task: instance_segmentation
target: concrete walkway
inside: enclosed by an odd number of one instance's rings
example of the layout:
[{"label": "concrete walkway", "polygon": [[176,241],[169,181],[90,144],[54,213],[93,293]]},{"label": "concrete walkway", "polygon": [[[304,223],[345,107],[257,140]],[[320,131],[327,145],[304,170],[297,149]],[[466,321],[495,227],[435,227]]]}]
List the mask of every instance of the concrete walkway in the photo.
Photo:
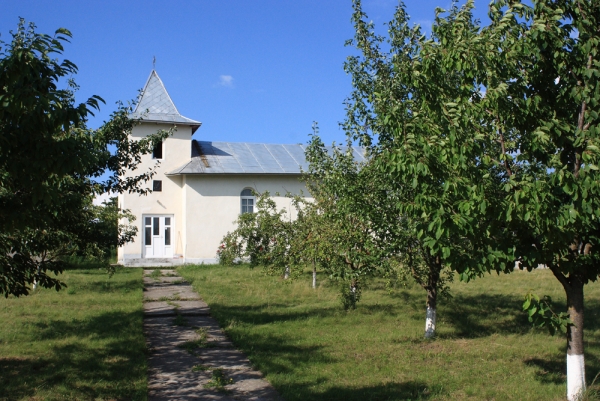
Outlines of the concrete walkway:
[{"label": "concrete walkway", "polygon": [[160,270],[161,275],[153,274],[153,270],[144,270],[144,330],[149,349],[148,372],[148,401],[177,400],[240,400],[273,401],[281,399],[271,385],[263,379],[261,373],[252,369],[248,360],[241,352],[235,349],[210,314],[208,306],[174,270]]}]

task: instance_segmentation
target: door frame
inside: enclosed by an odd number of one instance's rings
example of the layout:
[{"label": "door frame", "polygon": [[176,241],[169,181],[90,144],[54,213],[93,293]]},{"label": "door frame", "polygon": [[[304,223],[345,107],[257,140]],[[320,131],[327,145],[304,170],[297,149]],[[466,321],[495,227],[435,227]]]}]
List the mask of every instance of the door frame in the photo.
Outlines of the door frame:
[{"label": "door frame", "polygon": [[[175,223],[174,214],[149,214],[142,214],[142,258],[172,258],[174,253],[173,251],[174,247],[174,235],[175,231],[174,227]],[[148,247],[153,247],[154,237],[154,218],[159,218],[159,236],[162,235],[163,255],[154,255],[154,251],[149,254]],[[151,245],[147,247],[146,243],[147,235],[146,230],[150,228]],[[169,245],[165,244],[167,226],[169,229]],[[165,225],[165,218],[170,218],[170,225]],[[146,219],[150,219],[151,224],[147,225]]]}]

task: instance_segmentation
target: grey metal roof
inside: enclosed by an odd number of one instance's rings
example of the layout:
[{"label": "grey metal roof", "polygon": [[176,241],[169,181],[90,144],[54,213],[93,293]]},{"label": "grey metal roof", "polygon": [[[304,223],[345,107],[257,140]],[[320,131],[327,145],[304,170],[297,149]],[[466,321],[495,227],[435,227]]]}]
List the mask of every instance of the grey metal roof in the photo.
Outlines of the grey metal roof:
[{"label": "grey metal roof", "polygon": [[183,116],[178,111],[168,93],[162,81],[154,69],[152,70],[141,94],[135,109],[130,117],[146,121],[162,123],[174,123],[192,126],[192,133],[202,124],[201,123]]},{"label": "grey metal roof", "polygon": [[[301,170],[308,171],[308,163],[305,158],[305,146],[300,144],[269,144],[201,141],[192,140],[192,155],[191,160],[178,168],[166,174],[169,175],[192,174],[301,174]],[[353,154],[356,161],[361,162],[365,161],[364,150],[358,147],[353,147]]]}]

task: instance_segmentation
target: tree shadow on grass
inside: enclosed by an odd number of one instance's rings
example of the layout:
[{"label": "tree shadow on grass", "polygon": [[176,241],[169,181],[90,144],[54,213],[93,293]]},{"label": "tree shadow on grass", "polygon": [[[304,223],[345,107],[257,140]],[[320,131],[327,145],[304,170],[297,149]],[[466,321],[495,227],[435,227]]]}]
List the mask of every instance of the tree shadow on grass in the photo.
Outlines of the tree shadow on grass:
[{"label": "tree shadow on grass", "polygon": [[[255,308],[244,308],[243,313],[237,308],[214,304],[210,308],[220,309],[222,316],[227,316],[227,321],[232,323],[227,332],[236,346],[249,358],[254,367],[262,372],[270,380],[275,383],[278,392],[286,401],[302,401],[306,400],[325,401],[351,401],[418,400],[426,400],[442,394],[443,388],[433,383],[411,381],[399,383],[385,383],[362,387],[350,387],[328,386],[320,391],[316,387],[331,380],[331,378],[323,378],[308,382],[296,375],[316,369],[320,366],[327,370],[327,365],[333,366],[343,361],[324,352],[325,346],[310,344],[297,344],[297,337],[288,338],[283,334],[263,333],[252,333],[245,329],[236,330],[236,324],[242,323],[258,325],[277,322],[277,316],[266,317],[258,323],[249,311]],[[297,378],[278,385],[277,379],[279,375]],[[284,319],[302,318],[302,314],[287,314]]]},{"label": "tree shadow on grass", "polygon": [[[542,357],[531,358],[524,360],[525,365],[537,368],[535,374],[538,381],[545,384],[566,384],[566,345],[562,347],[556,353]],[[585,360],[586,370],[586,383],[591,384],[600,372],[600,359],[595,356],[598,352],[597,346],[590,346],[590,344],[586,344]],[[594,348],[594,353],[590,352]]]},{"label": "tree shadow on grass", "polygon": [[[526,313],[522,311],[523,297],[494,294],[480,294],[471,296],[457,295],[451,301],[441,306],[437,316],[443,316],[445,324],[452,325],[457,332],[450,336],[458,336],[466,338],[475,338],[488,336],[494,334],[523,334],[529,332],[532,326]],[[590,332],[600,329],[600,300],[587,300],[586,307],[585,330]],[[558,312],[567,310],[566,304],[562,302],[553,302],[553,309]]]},{"label": "tree shadow on grass", "polygon": [[63,396],[70,399],[144,399],[146,395],[146,347],[144,341],[140,341],[142,330],[140,313],[110,312],[82,321],[51,321],[42,331],[40,337],[44,340],[57,340],[55,344],[50,343],[41,357],[0,358],[0,387],[3,393],[0,398],[10,400],[36,397],[38,390],[48,392],[59,398]]},{"label": "tree shadow on grass", "polygon": [[[498,334],[504,335],[513,334],[525,334],[533,328],[526,315],[521,308],[523,298],[515,296],[480,294],[473,296],[455,296],[449,304],[442,306],[438,316],[444,316],[445,323],[454,327],[456,333],[442,334],[438,338],[450,337],[477,338]],[[600,327],[600,300],[589,298],[586,302],[585,318],[586,380],[590,384],[600,371],[600,360],[595,355],[600,354],[600,335],[598,331]],[[525,359],[524,364],[537,368],[536,377],[543,384],[564,384],[566,380],[565,348],[561,347],[556,353],[547,356]],[[566,304],[562,302],[554,302],[553,306],[557,312],[566,311]],[[544,329],[537,329],[544,333],[549,333]],[[555,334],[564,338],[564,334]]]},{"label": "tree shadow on grass", "polygon": [[88,292],[104,293],[117,292],[124,293],[134,291],[143,290],[143,283],[137,278],[130,280],[122,280],[118,281],[114,280],[110,280],[107,275],[107,281],[100,281],[77,283],[72,284],[67,288],[77,292],[83,292],[90,293]]},{"label": "tree shadow on grass", "polygon": [[[288,321],[302,320],[312,318],[326,317],[343,315],[345,313],[341,307],[312,307],[311,309],[302,311],[284,311],[293,305],[282,303],[277,304],[273,303],[256,305],[237,306],[229,306],[216,303],[210,303],[211,315],[217,319],[222,327],[226,327],[232,322],[241,322],[255,325],[266,324]],[[271,307],[276,312],[270,312]]]},{"label": "tree shadow on grass", "polygon": [[35,341],[55,340],[73,336],[78,336],[82,338],[99,339],[104,339],[119,338],[123,336],[131,336],[130,332],[134,332],[143,325],[143,311],[139,310],[134,312],[127,313],[123,312],[109,312],[103,313],[91,319],[73,319],[68,321],[62,320],[52,320],[48,321],[31,323],[32,326],[36,327],[35,333]]},{"label": "tree shadow on grass", "polygon": [[259,370],[265,375],[274,374],[287,374],[294,375],[299,371],[311,366],[334,364],[337,360],[327,355],[322,351],[323,347],[319,345],[297,345],[285,340],[282,336],[272,335],[240,333],[236,333],[234,329],[229,332],[233,341],[240,350],[245,353],[255,368]]},{"label": "tree shadow on grass", "polygon": [[449,337],[478,338],[498,334],[504,335],[513,334],[525,334],[531,329],[531,325],[528,321],[527,314],[522,311],[521,306],[524,299],[515,296],[496,294],[480,294],[472,296],[456,295],[450,301],[442,305],[438,311],[438,317],[442,317],[445,324],[453,327],[456,332],[444,335]]},{"label": "tree shadow on grass", "polygon": [[410,401],[427,400],[442,395],[442,391],[441,387],[429,386],[423,382],[411,381],[400,383],[388,383],[379,385],[360,387],[330,387],[326,391],[320,392],[311,391],[309,384],[285,387],[281,393],[284,399],[288,401],[314,400],[315,401],[384,401],[399,400]]},{"label": "tree shadow on grass", "polygon": [[566,377],[565,370],[566,368],[564,355],[560,355],[557,353],[556,355],[545,357],[547,358],[530,358],[525,360],[524,363],[528,366],[537,368],[535,374],[535,378],[542,383],[547,384],[558,384],[558,385],[566,383]]}]

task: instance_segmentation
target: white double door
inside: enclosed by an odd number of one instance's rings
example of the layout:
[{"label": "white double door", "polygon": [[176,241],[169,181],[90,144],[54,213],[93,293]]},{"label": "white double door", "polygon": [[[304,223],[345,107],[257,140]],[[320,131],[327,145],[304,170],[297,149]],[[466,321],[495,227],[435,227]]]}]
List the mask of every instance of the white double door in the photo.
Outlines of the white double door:
[{"label": "white double door", "polygon": [[174,222],[173,215],[143,215],[144,229],[143,233],[144,239],[144,258],[169,258],[173,256],[173,224]]}]

